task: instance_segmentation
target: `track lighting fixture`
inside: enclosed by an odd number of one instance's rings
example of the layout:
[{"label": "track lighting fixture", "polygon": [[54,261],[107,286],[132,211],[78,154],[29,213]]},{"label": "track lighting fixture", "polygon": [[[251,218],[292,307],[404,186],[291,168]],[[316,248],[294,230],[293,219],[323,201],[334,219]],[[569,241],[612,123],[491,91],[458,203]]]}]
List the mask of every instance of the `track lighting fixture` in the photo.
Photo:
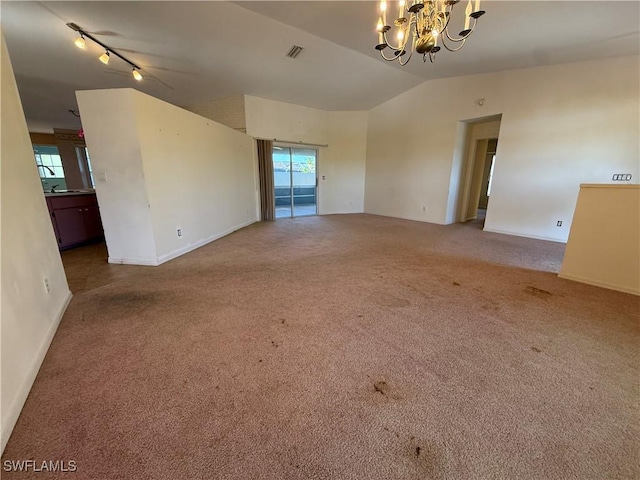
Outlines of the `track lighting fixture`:
[{"label": "track lighting fixture", "polygon": [[80,36],[74,42],[75,45],[80,48],[85,48],[86,45],[85,38],[89,39],[106,50],[99,58],[100,61],[106,65],[109,63],[111,53],[131,66],[133,78],[138,81],[142,81],[143,77],[140,72],[141,68],[137,65],[120,54],[85,31],[75,23],[67,23],[68,27],[77,32]]},{"label": "track lighting fixture", "polygon": [[106,65],[108,65],[110,58],[109,52],[108,50],[99,57],[99,60]]},{"label": "track lighting fixture", "polygon": [[74,42],[74,43],[78,48],[83,49],[86,47],[86,43],[83,35],[81,33],[80,35]]}]

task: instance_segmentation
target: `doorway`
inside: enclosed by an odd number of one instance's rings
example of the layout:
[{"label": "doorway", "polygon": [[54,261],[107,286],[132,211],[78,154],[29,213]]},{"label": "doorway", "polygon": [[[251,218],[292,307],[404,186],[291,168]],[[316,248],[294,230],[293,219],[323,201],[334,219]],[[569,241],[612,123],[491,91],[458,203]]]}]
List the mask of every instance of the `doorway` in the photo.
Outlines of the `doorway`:
[{"label": "doorway", "polygon": [[473,164],[473,169],[470,186],[469,201],[467,208],[467,221],[472,220],[479,220],[483,226],[491,192],[491,186],[495,162],[498,138],[492,138],[477,140],[475,148],[476,155]]},{"label": "doorway", "polygon": [[273,163],[275,210],[275,219],[313,215],[317,215],[317,150],[306,147],[292,147],[273,145]]},{"label": "doorway", "polygon": [[450,197],[449,222],[469,222],[479,228],[484,228],[484,222],[490,206],[491,187],[496,166],[496,158],[501,119],[501,115],[496,115],[459,122],[458,136],[457,140],[459,147],[454,158],[454,168],[452,172]]}]

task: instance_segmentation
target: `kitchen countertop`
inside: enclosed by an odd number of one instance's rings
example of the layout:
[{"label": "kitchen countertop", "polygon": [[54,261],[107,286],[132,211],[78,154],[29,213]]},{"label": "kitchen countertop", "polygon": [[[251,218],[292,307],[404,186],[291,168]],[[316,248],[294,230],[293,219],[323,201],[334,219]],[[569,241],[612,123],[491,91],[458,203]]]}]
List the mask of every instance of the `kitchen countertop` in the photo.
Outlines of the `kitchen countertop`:
[{"label": "kitchen countertop", "polygon": [[82,195],[95,194],[95,190],[59,190],[61,191],[51,192],[45,192],[45,197],[65,196],[76,195]]}]

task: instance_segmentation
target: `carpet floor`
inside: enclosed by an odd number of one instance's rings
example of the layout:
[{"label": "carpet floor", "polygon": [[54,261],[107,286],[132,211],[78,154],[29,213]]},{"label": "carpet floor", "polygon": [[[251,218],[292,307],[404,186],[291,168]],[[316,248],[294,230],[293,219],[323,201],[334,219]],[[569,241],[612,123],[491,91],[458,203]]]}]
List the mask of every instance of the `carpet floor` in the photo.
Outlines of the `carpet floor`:
[{"label": "carpet floor", "polygon": [[[564,244],[488,233],[471,224],[442,226],[369,215],[339,215],[290,219],[252,225],[161,266],[144,268],[75,295],[62,321],[1,460],[74,460],[78,470],[68,478],[107,479],[628,479],[640,478],[639,374],[640,298],[557,278]],[[1,478],[61,478],[61,474],[4,472]]]}]

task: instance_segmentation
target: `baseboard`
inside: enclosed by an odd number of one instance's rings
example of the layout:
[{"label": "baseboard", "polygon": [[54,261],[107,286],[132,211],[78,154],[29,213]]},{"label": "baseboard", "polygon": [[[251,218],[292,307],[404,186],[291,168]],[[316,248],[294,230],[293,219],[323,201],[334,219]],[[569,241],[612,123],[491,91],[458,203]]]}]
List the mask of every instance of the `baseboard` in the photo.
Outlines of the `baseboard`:
[{"label": "baseboard", "polygon": [[640,296],[640,289],[635,289],[625,286],[620,285],[612,284],[578,276],[573,275],[569,275],[560,273],[557,277],[577,282],[595,286],[599,287],[631,294],[638,296]]},{"label": "baseboard", "polygon": [[126,257],[122,258],[108,256],[108,263],[113,264],[139,265],[146,266],[158,266],[159,264],[157,261],[145,258]]},{"label": "baseboard", "polygon": [[516,236],[520,237],[536,239],[541,240],[550,241],[558,243],[566,243],[566,240],[536,235],[534,235],[505,231],[496,229],[492,229],[484,228],[483,231],[493,233]]},{"label": "baseboard", "polygon": [[4,452],[5,447],[18,419],[29,393],[31,389],[61,320],[72,298],[72,294],[70,290],[62,303],[46,335],[36,353],[36,355],[12,403],[8,409],[7,418],[3,419],[1,439],[1,448],[0,453]]},{"label": "baseboard", "polygon": [[256,218],[235,226],[222,232],[205,238],[189,244],[166,254],[159,256],[158,259],[157,265],[159,265],[197,249],[211,242],[223,237],[252,224],[257,222]]}]

